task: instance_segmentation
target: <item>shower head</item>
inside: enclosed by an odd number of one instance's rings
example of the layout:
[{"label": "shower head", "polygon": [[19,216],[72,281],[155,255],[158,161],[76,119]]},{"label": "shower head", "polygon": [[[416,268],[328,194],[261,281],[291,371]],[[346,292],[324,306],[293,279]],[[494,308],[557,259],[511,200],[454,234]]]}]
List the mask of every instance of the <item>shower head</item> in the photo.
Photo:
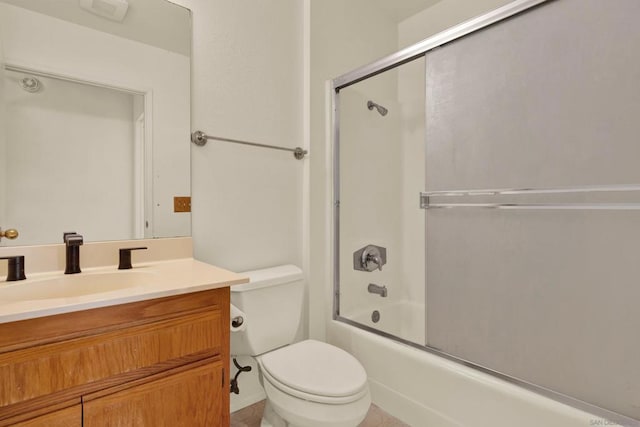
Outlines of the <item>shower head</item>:
[{"label": "shower head", "polygon": [[28,76],[23,78],[19,81],[21,88],[28,92],[34,93],[39,91],[41,88],[41,84],[39,80],[35,77],[33,76]]},{"label": "shower head", "polygon": [[373,110],[375,108],[378,112],[380,115],[385,116],[388,112],[387,108],[384,107],[370,100],[367,102],[367,106],[369,110]]}]

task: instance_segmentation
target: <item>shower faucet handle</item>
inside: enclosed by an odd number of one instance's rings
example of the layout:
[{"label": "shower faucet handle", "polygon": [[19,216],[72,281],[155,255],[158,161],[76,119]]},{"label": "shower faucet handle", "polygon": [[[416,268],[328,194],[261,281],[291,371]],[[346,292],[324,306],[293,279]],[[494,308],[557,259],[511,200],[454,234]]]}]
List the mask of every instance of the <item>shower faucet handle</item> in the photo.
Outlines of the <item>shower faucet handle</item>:
[{"label": "shower faucet handle", "polygon": [[379,255],[372,253],[368,253],[363,261],[363,265],[368,269],[370,264],[376,265],[378,270],[382,271],[382,266],[383,264]]},{"label": "shower faucet handle", "polygon": [[371,272],[375,270],[382,270],[382,266],[386,264],[387,260],[386,253],[386,248],[373,245],[369,245],[356,251],[353,255],[353,269],[360,271],[366,271]]}]

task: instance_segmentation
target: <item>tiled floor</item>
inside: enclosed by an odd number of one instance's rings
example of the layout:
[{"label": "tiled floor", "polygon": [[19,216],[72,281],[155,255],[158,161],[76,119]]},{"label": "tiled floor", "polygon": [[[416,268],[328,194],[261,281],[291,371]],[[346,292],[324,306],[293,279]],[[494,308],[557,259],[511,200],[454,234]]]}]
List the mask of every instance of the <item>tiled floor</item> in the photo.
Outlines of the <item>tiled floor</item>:
[{"label": "tiled floor", "polygon": [[[231,427],[259,427],[265,402],[263,401],[242,409],[231,414]],[[411,427],[386,413],[374,404],[372,404],[366,417],[359,427]]]}]

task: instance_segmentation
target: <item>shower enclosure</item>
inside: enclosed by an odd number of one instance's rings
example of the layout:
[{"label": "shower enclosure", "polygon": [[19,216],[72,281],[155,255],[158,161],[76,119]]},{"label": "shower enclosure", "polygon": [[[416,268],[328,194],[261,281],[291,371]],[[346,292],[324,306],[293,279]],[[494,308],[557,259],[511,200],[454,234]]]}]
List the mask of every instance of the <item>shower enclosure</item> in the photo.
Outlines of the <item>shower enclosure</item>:
[{"label": "shower enclosure", "polygon": [[640,16],[640,3],[634,0],[561,0],[547,1],[520,0],[333,80],[334,116],[334,319],[459,362],[622,425],[640,425],[640,343],[637,338],[640,265],[640,169],[636,166],[640,155],[640,54],[640,30],[634,17]]}]

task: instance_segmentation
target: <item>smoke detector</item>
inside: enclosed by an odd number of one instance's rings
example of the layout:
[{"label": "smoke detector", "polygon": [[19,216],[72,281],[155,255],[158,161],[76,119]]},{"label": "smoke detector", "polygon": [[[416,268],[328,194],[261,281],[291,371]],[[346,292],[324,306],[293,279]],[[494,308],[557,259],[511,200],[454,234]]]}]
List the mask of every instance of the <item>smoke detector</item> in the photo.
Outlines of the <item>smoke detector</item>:
[{"label": "smoke detector", "polygon": [[129,5],[127,0],[79,0],[80,7],[96,15],[118,22],[122,22],[127,12]]}]

